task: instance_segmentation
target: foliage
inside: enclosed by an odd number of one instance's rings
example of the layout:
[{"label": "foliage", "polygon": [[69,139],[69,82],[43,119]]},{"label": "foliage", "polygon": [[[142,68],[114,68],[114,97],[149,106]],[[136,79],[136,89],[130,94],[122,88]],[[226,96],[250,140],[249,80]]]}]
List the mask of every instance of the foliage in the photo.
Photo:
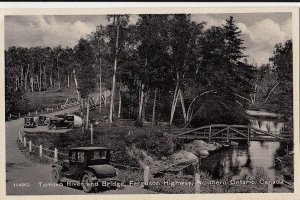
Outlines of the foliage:
[{"label": "foliage", "polygon": [[23,111],[19,114],[23,115],[21,114],[27,113],[27,105],[28,105],[26,100],[23,100],[23,92],[21,91],[14,91],[14,89],[6,86],[5,89],[5,119],[7,120],[10,114],[12,114],[18,116],[19,111]]},{"label": "foliage", "polygon": [[148,131],[147,130],[144,134],[140,134],[131,139],[131,144],[133,143],[137,145],[137,148],[145,150],[151,155],[153,155],[159,158],[166,156],[170,156],[174,151],[175,145],[174,140],[163,133],[152,130]]},{"label": "foliage", "polygon": [[240,37],[241,33],[236,26],[232,17],[231,17],[224,26],[224,28],[218,27],[212,27],[206,31],[204,35],[201,39],[201,53],[202,57],[200,66],[195,75],[201,84],[201,86],[204,90],[198,90],[199,94],[208,91],[213,91],[197,101],[199,112],[197,111],[198,116],[195,120],[204,124],[211,123],[245,123],[244,114],[249,102],[245,101],[251,92],[253,87],[252,83],[254,71],[253,66],[252,66],[239,60],[244,57],[242,50],[244,49],[242,41]]},{"label": "foliage", "polygon": [[92,48],[88,41],[84,39],[80,39],[78,44],[75,48],[75,56],[80,66],[80,70],[78,76],[78,82],[80,94],[82,98],[87,98],[89,94],[89,93],[93,92],[96,85],[95,83],[96,75],[96,74],[94,70],[93,65],[95,61],[95,56]]},{"label": "foliage", "polygon": [[[223,26],[206,27],[206,22],[193,22],[190,14],[159,14],[155,15],[143,14],[138,16],[137,24],[129,24],[129,15],[111,15],[107,16],[108,21],[114,19],[114,23],[97,26],[95,31],[80,39],[74,48],[64,47],[33,47],[29,48],[15,47],[9,47],[5,52],[5,69],[6,85],[16,91],[33,92],[38,92],[59,86],[66,87],[68,81],[68,87],[74,68],[78,77],[80,93],[84,99],[89,93],[96,92],[98,82],[96,76],[101,74],[102,86],[108,89],[112,88],[112,78],[114,61],[117,57],[116,84],[116,94],[120,93],[122,100],[121,113],[134,119],[141,118],[140,113],[142,109],[142,119],[151,120],[154,112],[154,121],[169,121],[174,115],[174,123],[179,122],[181,126],[193,125],[198,126],[210,123],[247,123],[244,116],[246,109],[265,109],[284,114],[285,120],[292,119],[292,42],[288,41],[275,47],[274,54],[270,60],[271,64],[267,64],[256,69],[248,63],[244,52],[243,35],[232,16],[228,18]],[[117,26],[119,29],[119,40],[116,47]],[[188,114],[189,119],[184,121],[183,117]],[[120,96],[115,95],[113,102]],[[154,108],[154,97],[156,97],[156,103]],[[142,121],[136,125],[144,125]],[[11,100],[7,104],[13,104]],[[6,108],[14,107],[11,105]]]},{"label": "foliage", "polygon": [[292,179],[294,179],[294,159],[292,154],[287,154],[282,157],[282,161],[279,165],[279,169],[282,174],[283,174],[285,178]]},{"label": "foliage", "polygon": [[293,115],[293,56],[292,41],[288,39],[284,44],[280,43],[276,45],[274,50],[273,55],[270,59],[273,65],[275,71],[277,75],[277,80],[279,89],[277,93],[273,97],[270,103],[276,108],[276,112],[280,113],[284,115],[285,120],[292,121]]}]

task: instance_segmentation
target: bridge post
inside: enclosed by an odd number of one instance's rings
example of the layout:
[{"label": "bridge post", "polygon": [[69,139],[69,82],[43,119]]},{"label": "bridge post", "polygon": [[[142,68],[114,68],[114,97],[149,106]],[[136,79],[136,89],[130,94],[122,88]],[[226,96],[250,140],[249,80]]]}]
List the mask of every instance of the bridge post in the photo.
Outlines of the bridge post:
[{"label": "bridge post", "polygon": [[227,143],[229,140],[229,125],[227,125]]},{"label": "bridge post", "polygon": [[248,145],[250,141],[250,139],[251,129],[249,124],[248,126],[248,130],[247,139]]},{"label": "bridge post", "polygon": [[209,143],[211,140],[211,130],[212,128],[210,124],[209,131]]},{"label": "bridge post", "polygon": [[91,140],[91,145],[95,144],[94,143],[93,129],[93,124],[90,124]]},{"label": "bridge post", "polygon": [[23,138],[24,143],[23,144],[25,149],[26,145],[27,141],[26,142],[26,137]]},{"label": "bridge post", "polygon": [[42,145],[39,145],[39,157],[42,157],[43,154],[42,149]]},{"label": "bridge post", "polygon": [[54,150],[54,162],[58,162],[58,149],[56,147]]},{"label": "bridge post", "polygon": [[32,141],[29,141],[29,153],[33,152],[32,151]]},{"label": "bridge post", "polygon": [[201,185],[200,179],[200,175],[197,171],[197,173],[195,173],[195,193],[200,193],[200,183]]},{"label": "bridge post", "polygon": [[144,167],[144,188],[145,186],[148,187],[149,183],[149,167],[150,166],[146,165]]}]

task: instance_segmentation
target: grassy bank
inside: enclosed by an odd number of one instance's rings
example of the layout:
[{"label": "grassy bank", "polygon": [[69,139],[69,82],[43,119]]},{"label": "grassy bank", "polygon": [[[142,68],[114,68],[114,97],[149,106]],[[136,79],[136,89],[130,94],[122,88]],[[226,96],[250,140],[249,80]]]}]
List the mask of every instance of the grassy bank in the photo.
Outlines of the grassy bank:
[{"label": "grassy bank", "polygon": [[50,108],[55,107],[53,108],[59,107],[63,104],[64,104],[67,98],[75,98],[76,96],[76,90],[73,88],[64,88],[60,90],[52,90],[44,91],[40,92],[30,93],[29,92],[25,94],[25,98],[27,101],[28,106],[27,108],[28,112],[32,112],[38,110],[38,111],[42,110],[46,108]]}]

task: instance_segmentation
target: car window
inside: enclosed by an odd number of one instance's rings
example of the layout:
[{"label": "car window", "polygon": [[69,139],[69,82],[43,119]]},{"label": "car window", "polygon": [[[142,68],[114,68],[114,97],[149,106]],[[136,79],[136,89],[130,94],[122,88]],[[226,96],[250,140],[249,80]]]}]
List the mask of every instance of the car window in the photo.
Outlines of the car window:
[{"label": "car window", "polygon": [[76,152],[72,152],[70,159],[70,161],[76,162]]},{"label": "car window", "polygon": [[29,122],[33,121],[33,118],[25,118],[26,123],[27,122]]},{"label": "car window", "polygon": [[69,121],[73,121],[74,119],[74,117],[72,116],[67,116],[66,115],[65,120]]},{"label": "car window", "polygon": [[78,152],[78,160],[76,161],[80,162],[84,162],[84,152]]},{"label": "car window", "polygon": [[92,160],[101,159],[106,159],[106,151],[94,151],[93,155]]}]

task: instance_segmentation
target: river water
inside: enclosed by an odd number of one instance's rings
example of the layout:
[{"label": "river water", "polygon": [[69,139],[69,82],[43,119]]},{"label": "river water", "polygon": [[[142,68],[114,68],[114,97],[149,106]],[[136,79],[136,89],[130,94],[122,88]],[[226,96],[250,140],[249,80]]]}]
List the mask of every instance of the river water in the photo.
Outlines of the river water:
[{"label": "river water", "polygon": [[[216,151],[210,153],[210,154],[207,158],[201,159],[200,169],[208,172],[215,178],[220,178],[226,174],[233,173],[236,177],[240,177],[240,179],[245,176],[253,174],[258,168],[263,169],[268,175],[271,180],[275,180],[275,176],[279,175],[277,170],[274,168],[275,164],[274,161],[276,156],[282,156],[285,154],[286,144],[277,142],[272,142],[252,141],[248,144],[239,142],[238,147],[234,148],[228,148],[226,149],[222,148]],[[251,118],[250,121],[252,126],[256,128],[278,134],[283,127],[283,123],[280,122],[274,119],[259,119]]]}]

